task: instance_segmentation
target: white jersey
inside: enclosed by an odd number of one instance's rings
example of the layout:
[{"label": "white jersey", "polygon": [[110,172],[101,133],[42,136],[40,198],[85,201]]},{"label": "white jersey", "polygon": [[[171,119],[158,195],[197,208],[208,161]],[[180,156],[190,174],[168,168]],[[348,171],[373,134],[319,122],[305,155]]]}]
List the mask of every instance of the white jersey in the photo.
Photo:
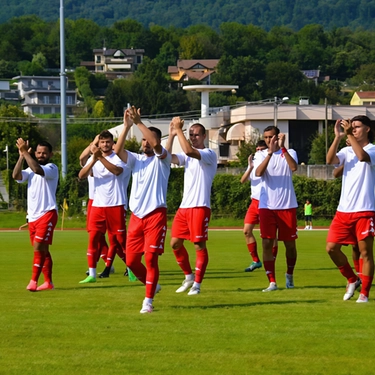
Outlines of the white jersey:
[{"label": "white jersey", "polygon": [[[254,167],[249,176],[249,178],[251,185],[251,199],[255,199],[258,200],[260,199],[261,185],[262,181],[262,177],[259,177],[255,175],[255,169]],[[254,156],[254,165],[256,162],[257,158],[259,158],[258,153],[257,151]]]},{"label": "white jersey", "polygon": [[16,181],[20,183],[28,181],[27,198],[27,213],[29,222],[33,222],[37,220],[49,211],[58,209],[56,201],[56,193],[59,175],[58,169],[56,165],[52,163],[49,163],[45,165],[40,165],[44,172],[44,176],[35,173],[29,168],[22,171],[22,180]]},{"label": "white jersey", "polygon": [[375,145],[369,144],[362,148],[367,152],[370,157],[370,162],[360,162],[351,147],[345,147],[336,154],[340,161],[340,165],[344,165],[341,192],[339,204],[337,210],[341,212],[350,212],[375,211],[375,198],[374,194],[375,178]]},{"label": "white jersey", "polygon": [[[112,154],[105,157],[106,160],[116,166],[123,168],[123,172],[117,176],[111,172],[98,160],[92,168],[92,172],[94,180],[94,188],[93,207],[111,207],[124,205],[126,210],[128,206],[127,189],[130,177],[130,170],[124,162],[113,152]],[[87,162],[87,164],[91,162],[92,155]]]},{"label": "white jersey", "polygon": [[170,173],[171,156],[164,148],[162,155],[165,151],[167,155],[163,160],[159,156],[161,155],[148,156],[144,154],[138,154],[128,151],[127,163],[132,172],[132,184],[130,196],[130,208],[133,214],[140,218],[144,217],[156,209],[162,207],[167,207],[166,200],[168,181]]},{"label": "white jersey", "polygon": [[[259,208],[267,208],[273,210],[289,209],[298,207],[297,201],[292,180],[292,172],[281,150],[281,149],[273,153],[266,170],[263,175],[260,189]],[[257,168],[267,156],[269,150],[259,151],[259,158],[258,156],[255,162],[254,171],[255,174]],[[291,157],[298,163],[297,154],[293,149],[289,149],[288,152]]]},{"label": "white jersey", "polygon": [[90,200],[93,200],[94,198],[94,193],[95,189],[94,184],[94,180],[93,176],[89,175],[87,179],[88,181],[88,195]]},{"label": "white jersey", "polygon": [[211,149],[205,148],[203,149],[197,149],[200,153],[201,159],[192,158],[183,153],[176,154],[179,161],[179,165],[185,166],[183,199],[180,205],[181,208],[206,207],[210,208],[210,199],[212,182],[216,173],[217,167],[217,154]]}]

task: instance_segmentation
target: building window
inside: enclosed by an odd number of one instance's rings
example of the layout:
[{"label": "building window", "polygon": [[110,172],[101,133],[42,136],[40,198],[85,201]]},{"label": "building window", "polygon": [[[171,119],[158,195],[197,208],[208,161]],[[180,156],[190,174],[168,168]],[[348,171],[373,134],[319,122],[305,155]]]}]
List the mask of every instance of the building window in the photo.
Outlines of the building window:
[{"label": "building window", "polygon": [[73,100],[72,96],[67,96],[67,103],[68,105],[72,105],[73,104]]},{"label": "building window", "polygon": [[96,57],[96,63],[99,63],[100,65],[101,61],[101,57],[102,56],[98,55]]},{"label": "building window", "polygon": [[44,96],[43,99],[43,103],[45,104],[49,104],[50,103],[49,98],[49,96]]}]

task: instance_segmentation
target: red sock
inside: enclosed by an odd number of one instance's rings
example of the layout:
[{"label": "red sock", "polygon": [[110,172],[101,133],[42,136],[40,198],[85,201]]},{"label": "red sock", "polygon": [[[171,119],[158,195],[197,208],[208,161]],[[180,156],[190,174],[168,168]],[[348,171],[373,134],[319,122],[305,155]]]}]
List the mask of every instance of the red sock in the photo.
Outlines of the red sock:
[{"label": "red sock", "polygon": [[359,260],[359,273],[362,274],[363,264],[363,260],[361,257]]},{"label": "red sock", "polygon": [[253,262],[260,262],[260,260],[257,251],[257,244],[258,243],[254,242],[246,245],[250,254],[252,258]]},{"label": "red sock", "polygon": [[343,266],[338,267],[338,268],[343,276],[347,279],[349,283],[354,283],[358,278],[353,271],[349,263],[348,262]]},{"label": "red sock", "polygon": [[361,294],[364,294],[367,298],[369,295],[369,294],[371,286],[373,280],[373,276],[369,276],[365,275],[362,274],[362,283]]},{"label": "red sock", "polygon": [[116,238],[118,245],[116,248],[116,252],[119,258],[126,264],[126,233],[118,233],[120,234],[116,234]]},{"label": "red sock", "polygon": [[37,282],[41,273],[45,260],[46,256],[46,252],[42,251],[34,251],[33,265],[32,268],[32,280]]},{"label": "red sock", "polygon": [[196,252],[196,257],[195,278],[195,282],[200,283],[202,283],[209,259],[207,249],[205,248],[206,249],[198,250]]},{"label": "red sock", "polygon": [[146,252],[145,255],[145,259],[147,272],[146,279],[146,292],[145,297],[148,298],[154,298],[155,292],[159,277],[158,254],[156,253],[152,253]]},{"label": "red sock", "polygon": [[272,252],[274,259],[276,259],[278,252],[278,246],[273,246],[272,248]]},{"label": "red sock", "polygon": [[44,263],[42,270],[44,277],[45,282],[47,282],[51,283],[52,281],[52,271],[53,263],[51,255],[49,251],[47,251]]},{"label": "red sock", "polygon": [[287,265],[287,271],[286,273],[290,275],[293,275],[294,270],[296,262],[296,258],[291,258],[287,257],[286,259]]},{"label": "red sock", "polygon": [[87,255],[88,264],[89,268],[96,268],[98,257],[100,236],[104,235],[100,232],[94,231],[89,231],[89,242],[88,246]]},{"label": "red sock", "polygon": [[192,270],[190,265],[189,256],[187,251],[183,244],[179,249],[177,249],[173,250],[177,263],[180,267],[186,276],[192,274]]},{"label": "red sock", "polygon": [[144,284],[146,284],[146,277],[147,273],[146,268],[141,262],[143,253],[130,253],[128,254],[127,255],[127,265],[131,270],[138,280]]},{"label": "red sock", "polygon": [[[100,237],[99,246],[99,258],[102,258],[104,262],[106,262],[108,250],[109,249],[108,245],[106,241],[105,234],[103,233],[104,234]],[[99,259],[98,260],[99,262]]]},{"label": "red sock", "polygon": [[275,261],[273,260],[271,261],[264,261],[263,263],[266,273],[267,276],[269,280],[269,282],[276,282],[275,275]]}]

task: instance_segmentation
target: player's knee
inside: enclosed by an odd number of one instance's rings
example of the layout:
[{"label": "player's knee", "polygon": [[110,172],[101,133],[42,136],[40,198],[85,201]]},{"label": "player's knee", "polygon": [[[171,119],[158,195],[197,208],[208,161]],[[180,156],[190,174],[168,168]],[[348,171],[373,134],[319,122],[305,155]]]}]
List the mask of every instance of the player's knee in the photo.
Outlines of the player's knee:
[{"label": "player's knee", "polygon": [[171,246],[173,250],[176,250],[183,246],[183,240],[178,239],[176,238],[172,238],[170,243],[170,247]]}]

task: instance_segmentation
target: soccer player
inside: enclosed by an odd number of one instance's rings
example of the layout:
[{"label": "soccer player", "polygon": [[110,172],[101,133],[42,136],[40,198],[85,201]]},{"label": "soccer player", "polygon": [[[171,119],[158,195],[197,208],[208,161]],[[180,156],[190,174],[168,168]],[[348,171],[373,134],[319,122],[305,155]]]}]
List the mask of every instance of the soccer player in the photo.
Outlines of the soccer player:
[{"label": "soccer player", "polygon": [[[181,293],[189,290],[188,295],[196,295],[200,293],[200,289],[209,260],[206,242],[208,238],[208,227],[211,215],[210,200],[212,182],[217,169],[217,156],[213,150],[205,147],[206,131],[203,125],[196,123],[190,127],[189,134],[190,144],[185,137],[183,131],[184,120],[174,116],[171,122],[167,150],[171,150],[174,137],[177,136],[183,153],[172,154],[172,163],[185,167],[184,180],[184,188],[182,201],[173,221],[171,236],[171,245],[178,264],[185,275],[185,279],[176,292]],[[188,252],[184,246],[184,239],[192,241],[196,252],[195,276],[191,269]]]},{"label": "soccer player", "polygon": [[[360,252],[359,249],[358,244],[354,244],[356,245],[352,245],[352,258],[354,266],[354,267],[359,278],[361,279],[362,270],[363,264],[363,260],[360,256]],[[333,171],[333,176],[336,178],[342,177],[343,173],[344,166],[342,165],[338,167],[336,167]],[[347,140],[347,146],[350,146],[350,144]]]},{"label": "soccer player", "polygon": [[298,206],[292,180],[292,172],[297,171],[297,155],[295,151],[291,149],[287,150],[284,146],[285,140],[285,134],[279,132],[279,128],[273,126],[269,126],[264,130],[263,137],[267,145],[268,149],[259,152],[254,167],[256,176],[262,177],[262,183],[259,204],[260,228],[261,233],[263,252],[263,263],[270,285],[262,292],[270,292],[278,289],[276,282],[275,269],[275,260],[272,252],[272,248],[275,240],[283,241],[286,249],[286,260],[287,264],[286,279],[286,288],[294,288],[294,281],[293,277],[297,256],[296,242],[297,236],[297,221],[296,210]]},{"label": "soccer player", "polygon": [[307,199],[304,205],[305,224],[305,230],[312,230],[312,205],[308,199]]},{"label": "soccer player", "polygon": [[[16,143],[19,153],[19,158],[14,168],[12,176],[17,182],[21,183],[27,181],[28,185],[27,194],[27,208],[30,238],[34,251],[34,255],[31,279],[26,289],[32,292],[53,289],[52,274],[53,263],[49,248],[52,243],[54,229],[56,225],[58,216],[57,212],[56,193],[58,181],[58,167],[49,161],[52,156],[52,146],[47,142],[40,142],[37,146],[35,153],[36,161],[29,152],[28,142],[19,137]],[[44,279],[44,283],[38,286],[38,278],[43,271]],[[24,160],[28,163],[28,168],[22,171],[22,168]]]},{"label": "soccer player", "polygon": [[[92,155],[79,173],[79,178],[83,179],[87,177],[92,173],[94,180],[94,197],[90,213],[89,224],[88,222],[89,240],[87,255],[89,270],[89,275],[79,283],[92,283],[96,282],[96,267],[98,258],[99,244],[103,235],[107,230],[109,235],[110,248],[108,253],[119,251],[125,254],[126,236],[126,228],[127,188],[130,177],[130,171],[126,164],[113,152],[113,135],[107,130],[100,132],[98,139],[98,146],[92,144],[91,149]],[[110,266],[106,270],[109,275]]]},{"label": "soccer player", "polygon": [[[153,309],[153,302],[154,296],[161,288],[158,283],[159,273],[158,258],[164,251],[164,247],[167,225],[166,195],[170,171],[171,155],[161,145],[161,131],[153,126],[148,128],[141,122],[140,111],[133,106],[124,112],[124,127],[115,146],[115,151],[122,160],[128,165],[132,172],[132,184],[129,205],[132,212],[129,223],[126,247],[127,251],[127,265],[134,274],[145,286],[145,296],[140,313],[151,313]],[[143,154],[137,154],[123,149],[127,133],[134,123],[143,134],[142,144]],[[145,259],[145,266],[142,262],[143,254]]]},{"label": "soccer player", "polygon": [[[328,151],[326,159],[328,164],[343,165],[343,172],[341,193],[338,207],[328,232],[326,249],[329,255],[342,274],[347,280],[347,287],[343,299],[348,300],[353,297],[355,290],[361,285],[361,281],[352,269],[345,254],[341,250],[342,244],[358,244],[359,249],[363,263],[362,270],[362,286],[357,303],[367,303],[374,272],[373,247],[374,234],[375,202],[374,188],[375,182],[375,147],[372,143],[374,138],[370,128],[371,122],[367,116],[356,116],[350,120],[337,120],[334,129],[335,137]],[[345,147],[338,152],[338,147],[341,140],[346,134],[351,146]]]},{"label": "soccer player", "polygon": [[[244,221],[244,226],[243,230],[248,250],[252,258],[252,263],[245,270],[245,272],[252,272],[256,269],[262,267],[262,263],[260,260],[257,249],[257,244],[256,239],[253,233],[253,230],[256,224],[259,224],[259,202],[261,183],[261,178],[254,175],[254,160],[257,156],[257,152],[254,156],[250,155],[248,159],[248,167],[247,169],[241,178],[241,184],[250,181],[251,185],[251,203],[246,214]],[[256,152],[267,149],[266,142],[263,140],[259,140],[256,145]],[[278,249],[277,239],[275,241],[272,250],[275,259],[276,258]]]},{"label": "soccer player", "polygon": [[[86,227],[88,231],[91,209],[92,205],[94,196],[94,179],[91,174],[87,176],[89,199],[88,198],[86,219],[87,220]],[[83,150],[79,158],[81,167],[84,167],[88,160],[91,155],[91,148],[93,144],[98,146],[99,136],[98,134],[93,141]],[[104,233],[99,242],[98,261],[101,257],[106,264],[106,260],[107,262],[108,245],[105,238],[105,234]],[[87,275],[90,273],[87,271]]]}]

